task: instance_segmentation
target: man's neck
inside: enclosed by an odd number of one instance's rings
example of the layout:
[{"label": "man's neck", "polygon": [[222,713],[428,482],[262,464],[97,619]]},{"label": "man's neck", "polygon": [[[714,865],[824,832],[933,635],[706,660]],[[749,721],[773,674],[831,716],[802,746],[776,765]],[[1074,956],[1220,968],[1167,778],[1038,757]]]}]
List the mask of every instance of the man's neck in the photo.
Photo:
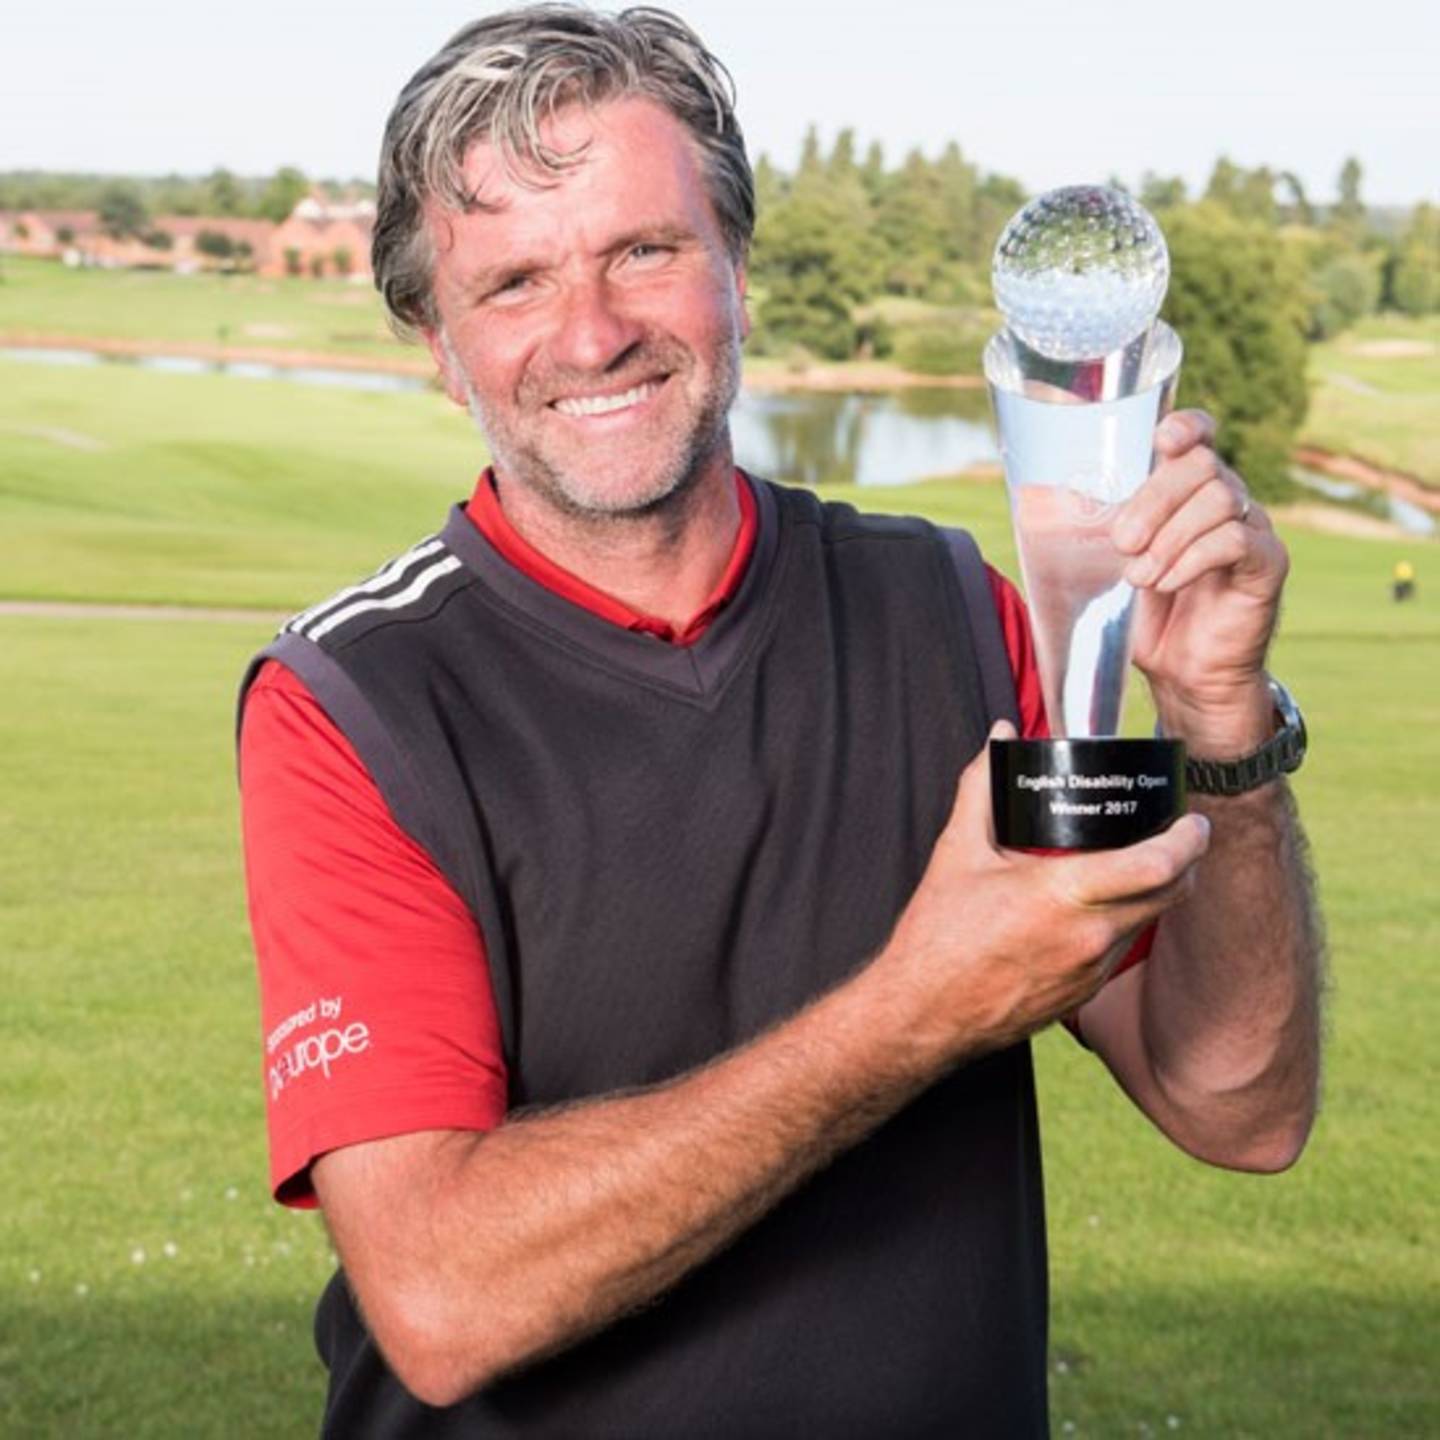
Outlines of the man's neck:
[{"label": "man's neck", "polygon": [[680,627],[702,608],[718,584],[733,551],[741,520],[733,467],[727,453],[723,463],[711,465],[697,482],[658,509],[639,516],[578,516],[559,511],[522,482],[509,482],[496,471],[496,496],[508,522],[527,543],[557,565],[637,611]]}]

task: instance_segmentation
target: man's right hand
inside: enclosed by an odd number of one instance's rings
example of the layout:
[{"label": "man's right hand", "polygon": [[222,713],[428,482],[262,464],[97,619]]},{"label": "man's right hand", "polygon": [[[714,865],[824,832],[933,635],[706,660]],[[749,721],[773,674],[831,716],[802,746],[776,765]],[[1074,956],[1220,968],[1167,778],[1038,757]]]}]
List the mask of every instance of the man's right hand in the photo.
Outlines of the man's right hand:
[{"label": "man's right hand", "polygon": [[[962,774],[950,819],[938,840],[924,876],[875,965],[889,968],[896,983],[913,987],[920,1032],[947,1064],[1018,1040],[1079,1007],[1099,990],[1138,932],[1186,895],[1209,842],[1209,822],[1199,815],[1186,815],[1163,833],[1124,849],[1053,856],[999,848],[993,832],[988,745]],[[1013,737],[1014,728],[1003,721],[990,732],[995,740]]]}]

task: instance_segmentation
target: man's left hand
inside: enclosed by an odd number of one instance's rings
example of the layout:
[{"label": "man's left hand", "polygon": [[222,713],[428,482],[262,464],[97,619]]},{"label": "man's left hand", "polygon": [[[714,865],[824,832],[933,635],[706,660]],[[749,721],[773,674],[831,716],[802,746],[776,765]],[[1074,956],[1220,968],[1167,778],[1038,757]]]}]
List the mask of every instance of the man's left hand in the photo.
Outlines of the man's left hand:
[{"label": "man's left hand", "polygon": [[1214,452],[1214,419],[1198,410],[1171,413],[1156,430],[1157,468],[1114,520],[1111,539],[1130,559],[1124,577],[1139,589],[1134,636],[1134,661],[1150,680],[1163,732],[1184,737],[1195,754],[1221,756],[1244,753],[1265,737],[1272,721],[1263,667],[1290,561],[1266,513],[1250,499],[1243,481]]}]

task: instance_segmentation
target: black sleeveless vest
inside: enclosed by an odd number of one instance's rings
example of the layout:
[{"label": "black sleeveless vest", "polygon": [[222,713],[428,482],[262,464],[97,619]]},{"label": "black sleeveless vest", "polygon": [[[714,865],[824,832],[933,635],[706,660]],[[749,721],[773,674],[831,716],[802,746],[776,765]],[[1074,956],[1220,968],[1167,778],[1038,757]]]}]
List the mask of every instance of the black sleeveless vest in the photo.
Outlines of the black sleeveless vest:
[{"label": "black sleeveless vest", "polygon": [[[697,644],[683,650],[609,624],[554,595],[503,561],[457,507],[445,529],[370,579],[293,619],[267,651],[302,677],[361,754],[392,810],[472,908],[484,938],[506,1050],[512,1107],[547,1105],[666,1080],[746,1041],[840,981],[879,949],[920,877],[952,801],[955,781],[998,715],[1014,716],[1013,686],[983,569],[970,537],[915,521],[866,517],[803,492],[757,483],[757,547],[738,593]],[[317,1312],[317,1341],[332,1376],[324,1433],[337,1436],[769,1438],[1045,1435],[1046,1264],[1038,1140],[1029,1049],[1024,1044],[969,1065],[933,1087],[652,1306],[573,1348],[443,1411],[420,1405],[389,1373],[338,1274]]]}]

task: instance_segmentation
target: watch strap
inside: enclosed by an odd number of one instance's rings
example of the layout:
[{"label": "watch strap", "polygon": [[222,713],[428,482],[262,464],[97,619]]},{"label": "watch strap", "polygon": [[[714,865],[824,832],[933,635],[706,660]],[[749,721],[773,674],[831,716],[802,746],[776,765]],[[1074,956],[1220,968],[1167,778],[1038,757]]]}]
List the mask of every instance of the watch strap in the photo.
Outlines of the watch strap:
[{"label": "watch strap", "polygon": [[1245,793],[1298,769],[1306,753],[1307,733],[1301,712],[1286,688],[1271,677],[1269,684],[1280,724],[1275,733],[1254,751],[1231,761],[1188,757],[1186,764],[1187,789],[1195,793],[1229,796]]}]

